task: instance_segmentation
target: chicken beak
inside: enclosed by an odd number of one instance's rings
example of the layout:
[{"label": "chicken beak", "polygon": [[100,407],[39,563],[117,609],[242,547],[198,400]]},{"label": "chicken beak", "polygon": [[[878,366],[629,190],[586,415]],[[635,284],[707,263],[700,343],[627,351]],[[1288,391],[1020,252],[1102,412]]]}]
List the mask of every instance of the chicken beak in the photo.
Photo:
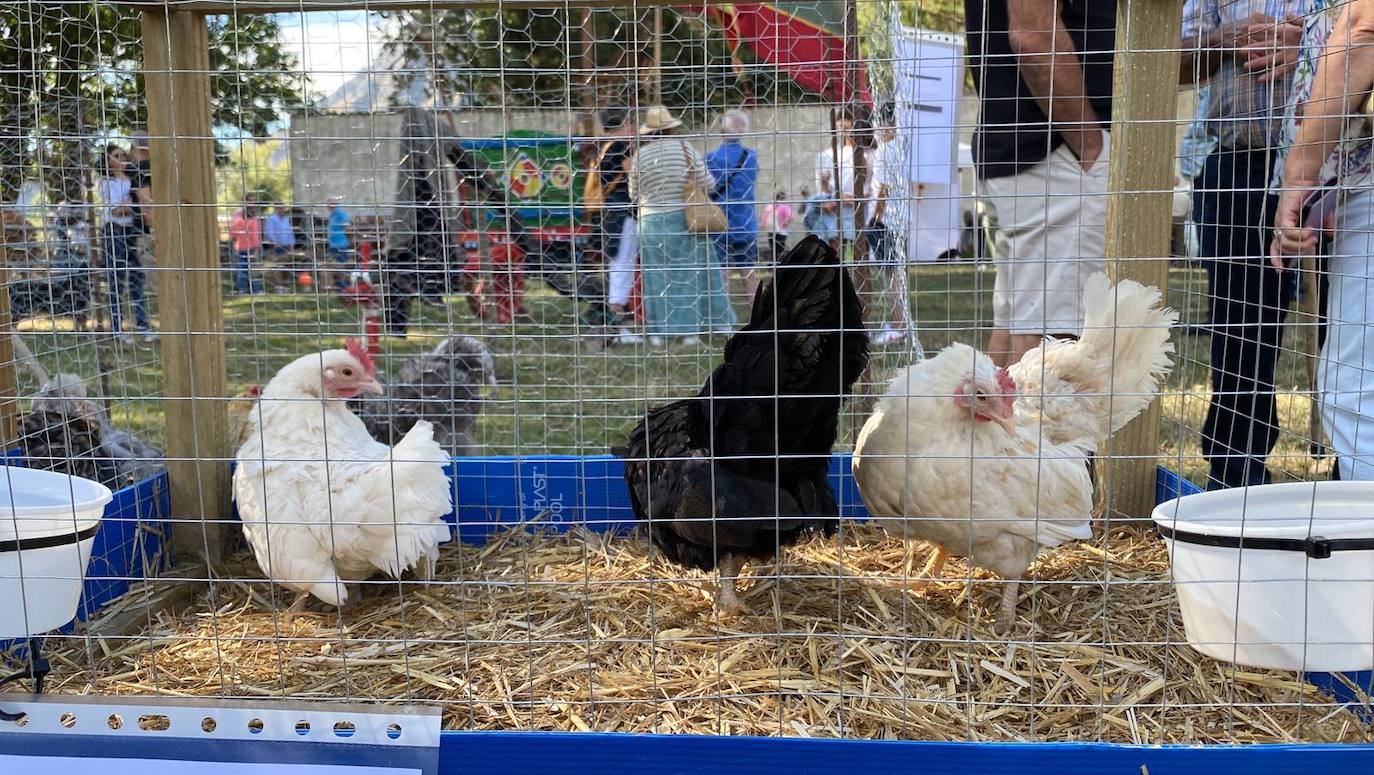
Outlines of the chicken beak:
[{"label": "chicken beak", "polygon": [[1011,435],[1016,435],[1017,431],[1014,419],[1014,415],[1009,414],[1005,416],[998,414],[990,417],[991,420],[999,425]]},{"label": "chicken beak", "polygon": [[359,386],[362,392],[375,394],[376,395],[384,395],[384,390],[381,384],[374,378],[369,378],[367,381],[363,382]]}]

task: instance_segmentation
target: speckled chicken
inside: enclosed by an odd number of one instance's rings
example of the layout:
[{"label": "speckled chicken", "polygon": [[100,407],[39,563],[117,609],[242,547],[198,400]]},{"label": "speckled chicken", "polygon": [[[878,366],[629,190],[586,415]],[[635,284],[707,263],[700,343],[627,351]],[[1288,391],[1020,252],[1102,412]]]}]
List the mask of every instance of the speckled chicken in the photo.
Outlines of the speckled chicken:
[{"label": "speckled chicken", "polygon": [[140,481],[161,471],[165,466],[165,452],[129,432],[115,427],[100,404],[87,398],[84,380],[78,375],[64,372],[50,377],[17,334],[13,338],[18,359],[41,384],[27,412],[20,420],[20,444],[28,465],[94,480],[115,489]]},{"label": "speckled chicken", "polygon": [[408,433],[419,419],[433,423],[435,441],[452,456],[476,455],[481,451],[472,433],[476,419],[480,413],[484,388],[495,388],[494,362],[491,352],[479,339],[466,335],[454,335],[447,338],[432,350],[405,360],[394,380],[383,380],[384,395],[351,401],[351,409],[358,415],[374,438],[385,444],[395,444]]}]

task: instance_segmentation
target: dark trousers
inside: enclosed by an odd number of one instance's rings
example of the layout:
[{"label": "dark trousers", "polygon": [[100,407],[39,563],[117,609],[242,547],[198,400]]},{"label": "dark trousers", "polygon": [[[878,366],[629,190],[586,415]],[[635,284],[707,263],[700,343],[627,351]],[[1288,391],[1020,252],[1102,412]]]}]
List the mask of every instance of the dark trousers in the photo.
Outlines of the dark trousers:
[{"label": "dark trousers", "polygon": [[1218,150],[1208,158],[1194,186],[1194,218],[1199,227],[1200,251],[1209,279],[1208,311],[1210,336],[1211,399],[1202,433],[1201,448],[1210,465],[1209,489],[1262,484],[1271,481],[1265,461],[1280,435],[1275,398],[1275,370],[1282,339],[1284,318],[1292,293],[1294,272],[1280,274],[1268,265],[1268,252],[1277,197],[1268,191],[1274,157],[1272,152]]},{"label": "dark trousers", "polygon": [[112,332],[122,332],[123,319],[122,308],[123,299],[127,295],[134,314],[136,328],[140,331],[151,330],[144,287],[144,270],[135,244],[139,234],[130,227],[111,223],[106,226],[102,235],[102,243],[105,265],[109,273],[108,291]]}]

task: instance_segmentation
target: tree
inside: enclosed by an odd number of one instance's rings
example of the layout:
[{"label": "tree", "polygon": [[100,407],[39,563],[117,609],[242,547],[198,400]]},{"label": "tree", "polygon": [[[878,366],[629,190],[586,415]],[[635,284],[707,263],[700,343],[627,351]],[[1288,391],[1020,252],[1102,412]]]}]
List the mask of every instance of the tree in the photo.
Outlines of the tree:
[{"label": "tree", "polygon": [[227,207],[234,208],[246,201],[289,204],[291,200],[291,189],[289,165],[284,158],[273,164],[273,157],[281,155],[282,140],[254,140],[250,139],[240,143],[227,154],[227,161],[219,166],[216,172],[217,201]]},{"label": "tree", "polygon": [[[50,200],[81,201],[86,185],[93,140],[129,132],[146,124],[139,16],[137,10],[100,3],[26,2],[0,3],[0,90],[0,202],[13,201],[24,178],[41,171]],[[269,16],[234,16],[209,19],[213,122],[244,137],[264,137],[286,108],[302,104],[305,85],[295,70],[295,59],[281,44],[279,21]]]},{"label": "tree", "polygon": [[[504,105],[539,107],[575,107],[584,88],[581,56],[583,17],[582,10],[521,8],[506,10],[475,10],[442,12],[395,12],[379,14],[392,23],[384,33],[384,51],[398,66],[392,105],[405,105],[417,91],[437,104],[456,105],[472,99]],[[663,102],[673,108],[737,105],[745,91],[720,31],[709,27],[702,15],[663,10]],[[649,10],[596,9],[591,15],[592,60],[603,97],[610,101],[647,103],[651,96],[647,75],[653,66]]]}]

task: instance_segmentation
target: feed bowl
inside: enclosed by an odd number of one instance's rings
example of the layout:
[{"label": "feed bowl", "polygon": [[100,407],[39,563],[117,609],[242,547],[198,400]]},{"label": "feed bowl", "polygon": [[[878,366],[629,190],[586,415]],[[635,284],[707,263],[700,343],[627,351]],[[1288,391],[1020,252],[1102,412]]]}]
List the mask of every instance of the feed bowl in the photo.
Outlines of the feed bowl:
[{"label": "feed bowl", "polygon": [[0,638],[24,638],[57,629],[75,619],[82,591],[85,572],[104,509],[113,497],[110,489],[94,481],[55,472],[0,465]]},{"label": "feed bowl", "polygon": [[1202,653],[1216,659],[1259,668],[1323,672],[1354,671],[1374,669],[1374,482],[1313,482],[1256,486],[1189,495],[1159,504],[1152,516],[1168,546],[1173,579],[1189,643]]}]

